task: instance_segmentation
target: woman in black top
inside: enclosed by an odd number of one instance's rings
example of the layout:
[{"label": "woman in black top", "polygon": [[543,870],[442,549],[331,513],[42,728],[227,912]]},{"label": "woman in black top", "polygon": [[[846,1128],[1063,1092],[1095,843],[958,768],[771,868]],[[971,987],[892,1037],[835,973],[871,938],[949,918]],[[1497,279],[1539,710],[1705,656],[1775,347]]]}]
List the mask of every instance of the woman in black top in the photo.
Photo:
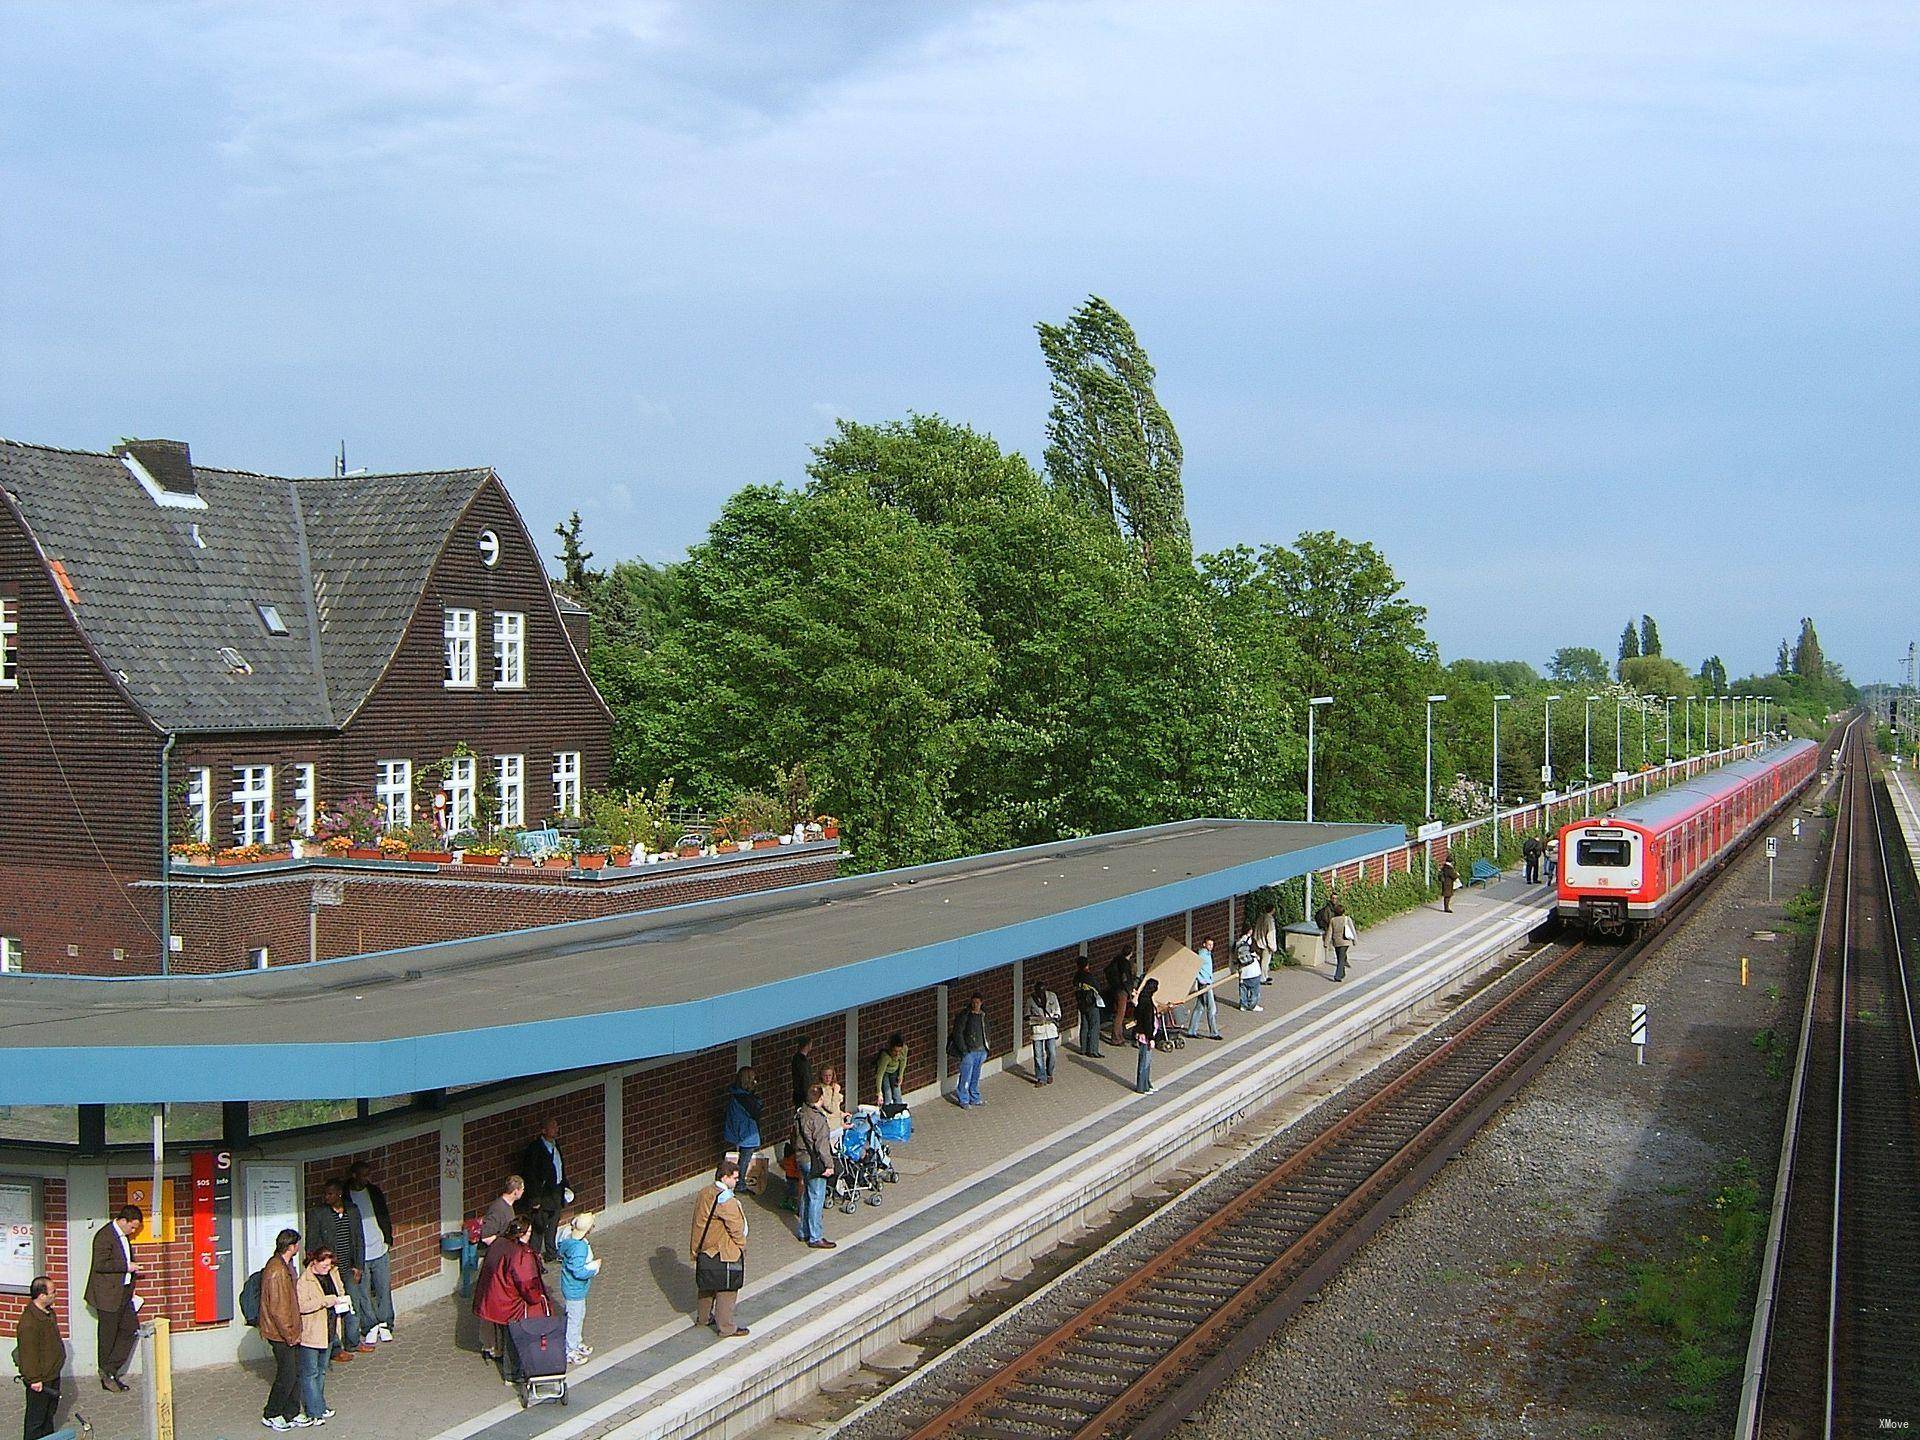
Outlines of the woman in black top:
[{"label": "woman in black top", "polygon": [[1158,1025],[1157,980],[1148,978],[1133,999],[1132,1037],[1138,1054],[1136,1088],[1139,1093],[1151,1093],[1151,1066]]}]

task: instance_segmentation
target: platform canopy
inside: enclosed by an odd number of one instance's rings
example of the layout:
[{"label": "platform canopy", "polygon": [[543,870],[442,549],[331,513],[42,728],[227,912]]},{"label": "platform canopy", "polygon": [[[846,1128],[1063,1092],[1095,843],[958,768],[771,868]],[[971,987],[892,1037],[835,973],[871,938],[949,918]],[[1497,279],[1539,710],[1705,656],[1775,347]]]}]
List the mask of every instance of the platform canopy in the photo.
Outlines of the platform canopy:
[{"label": "platform canopy", "polygon": [[692,1052],[962,978],[1351,860],[1403,842],[1402,827],[1202,819],[617,916],[254,972],[165,977],[0,976],[0,1093],[13,1105],[269,1100],[396,1095]]}]

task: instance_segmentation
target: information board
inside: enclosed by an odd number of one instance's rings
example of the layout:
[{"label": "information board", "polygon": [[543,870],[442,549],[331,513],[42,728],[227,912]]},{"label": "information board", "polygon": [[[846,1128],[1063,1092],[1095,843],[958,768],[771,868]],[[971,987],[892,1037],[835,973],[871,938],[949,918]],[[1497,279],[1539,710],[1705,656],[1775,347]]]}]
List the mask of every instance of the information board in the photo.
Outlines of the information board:
[{"label": "information board", "polygon": [[297,1190],[295,1165],[276,1163],[252,1163],[245,1166],[244,1187],[245,1206],[244,1223],[246,1267],[249,1274],[261,1268],[274,1254],[274,1242],[282,1228],[300,1230],[302,1223],[300,1200]]},{"label": "information board", "polygon": [[0,1293],[28,1294],[33,1278],[40,1273],[41,1248],[40,1182],[32,1179],[0,1179]]},{"label": "information board", "polygon": [[232,1158],[229,1151],[199,1151],[191,1156],[192,1198],[191,1219],[194,1254],[193,1286],[195,1322],[203,1324],[226,1322],[232,1318],[232,1285],[228,1282],[232,1267]]}]

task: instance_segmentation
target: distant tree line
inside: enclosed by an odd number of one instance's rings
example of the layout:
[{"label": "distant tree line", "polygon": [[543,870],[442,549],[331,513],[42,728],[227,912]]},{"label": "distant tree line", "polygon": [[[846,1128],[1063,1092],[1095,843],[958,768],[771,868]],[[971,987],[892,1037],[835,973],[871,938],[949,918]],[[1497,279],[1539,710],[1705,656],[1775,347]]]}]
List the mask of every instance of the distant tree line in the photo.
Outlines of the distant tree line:
[{"label": "distant tree line", "polygon": [[[1453,817],[1490,781],[1493,694],[1525,696],[1502,717],[1502,792],[1536,794],[1543,732],[1530,742],[1523,707],[1537,709],[1544,682],[1524,662],[1441,662],[1419,607],[1376,547],[1318,530],[1281,544],[1194,555],[1184,504],[1182,447],[1137,334],[1113,306],[1093,296],[1062,323],[1036,327],[1051,386],[1043,470],[964,424],[932,414],[836,426],[793,486],[751,485],[735,493],[682,563],[593,565],[577,514],[558,529],[560,584],[591,609],[593,676],[616,713],[614,781],[639,790],[671,776],[676,796],[717,811],[770,794],[839,818],[859,865],[875,868],[1201,815],[1294,819],[1303,814],[1307,698],[1335,696],[1316,724],[1316,809],[1320,818],[1417,821],[1422,814],[1426,695],[1449,693],[1435,715],[1435,777]],[[1554,685],[1597,686],[1610,680],[1599,651],[1570,646],[1548,665]],[[1639,662],[1662,659],[1652,618],[1630,628]],[[1576,753],[1562,748],[1571,704],[1554,710],[1554,762],[1563,775]]]}]

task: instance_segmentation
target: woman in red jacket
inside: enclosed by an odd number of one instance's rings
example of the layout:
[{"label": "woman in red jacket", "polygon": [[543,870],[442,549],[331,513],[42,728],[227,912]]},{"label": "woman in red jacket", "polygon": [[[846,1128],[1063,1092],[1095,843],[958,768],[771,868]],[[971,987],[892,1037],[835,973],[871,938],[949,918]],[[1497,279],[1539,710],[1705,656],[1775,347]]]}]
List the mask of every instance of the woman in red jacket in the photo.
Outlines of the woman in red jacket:
[{"label": "woman in red jacket", "polygon": [[543,1283],[540,1259],[527,1243],[532,1224],[526,1217],[516,1217],[489,1248],[474,1286],[474,1311],[479,1320],[492,1328],[492,1348],[482,1351],[489,1358],[501,1358],[509,1379],[517,1368],[506,1327],[529,1314],[550,1315],[552,1311]]}]

